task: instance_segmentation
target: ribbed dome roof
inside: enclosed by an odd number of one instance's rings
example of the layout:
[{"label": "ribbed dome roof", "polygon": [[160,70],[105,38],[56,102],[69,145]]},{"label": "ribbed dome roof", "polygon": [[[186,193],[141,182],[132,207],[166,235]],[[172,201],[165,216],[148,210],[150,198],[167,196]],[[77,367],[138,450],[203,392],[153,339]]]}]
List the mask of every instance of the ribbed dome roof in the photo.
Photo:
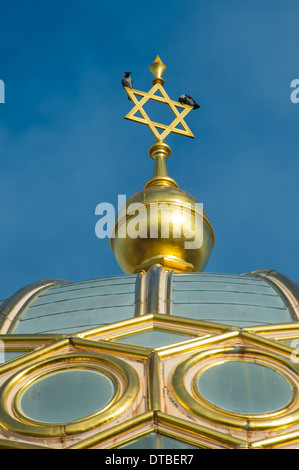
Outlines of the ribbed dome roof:
[{"label": "ribbed dome roof", "polygon": [[[69,334],[88,329],[123,321],[146,313],[164,313],[175,316],[242,327],[291,322],[297,317],[291,302],[291,296],[296,294],[296,286],[293,282],[291,291],[287,278],[272,271],[241,275],[204,273],[176,274],[165,270],[159,266],[155,266],[147,273],[109,277],[77,282],[71,282],[52,280],[36,283],[20,291],[0,306],[0,313],[4,325],[10,317],[9,327],[6,326],[6,331],[14,334],[35,334],[62,333]],[[273,272],[277,278],[274,283]],[[279,276],[280,282],[276,281]]]}]

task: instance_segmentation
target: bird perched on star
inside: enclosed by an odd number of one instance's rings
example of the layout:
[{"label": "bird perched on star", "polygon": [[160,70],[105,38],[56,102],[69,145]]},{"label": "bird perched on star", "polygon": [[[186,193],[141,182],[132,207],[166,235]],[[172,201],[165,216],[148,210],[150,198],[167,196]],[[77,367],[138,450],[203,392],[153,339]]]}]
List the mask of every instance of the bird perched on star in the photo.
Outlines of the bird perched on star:
[{"label": "bird perched on star", "polygon": [[[126,72],[123,74],[122,81],[122,85],[125,89],[125,87],[132,89],[133,87],[133,82],[131,76],[130,78],[130,74],[133,72]],[[128,95],[128,99],[131,100],[129,96]]]},{"label": "bird perched on star", "polygon": [[189,105],[193,107],[193,109],[196,109],[200,108],[200,104],[199,106],[195,101],[190,95],[184,94],[185,95],[181,95],[178,100],[181,104],[185,104]]},{"label": "bird perched on star", "polygon": [[122,83],[123,87],[133,88],[133,84],[132,79],[130,76],[130,74],[133,72],[125,72],[123,75],[122,79]]}]

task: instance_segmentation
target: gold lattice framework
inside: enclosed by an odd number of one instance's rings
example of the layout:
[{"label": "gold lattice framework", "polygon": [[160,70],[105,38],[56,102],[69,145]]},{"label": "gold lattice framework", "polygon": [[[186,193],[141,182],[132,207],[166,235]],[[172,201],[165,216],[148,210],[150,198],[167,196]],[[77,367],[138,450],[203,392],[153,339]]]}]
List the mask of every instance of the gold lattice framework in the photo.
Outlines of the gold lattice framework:
[{"label": "gold lattice framework", "polygon": [[[157,140],[162,141],[171,133],[183,135],[191,138],[195,137],[184,120],[187,115],[193,108],[192,106],[172,100],[170,98],[163,87],[164,81],[162,76],[166,69],[166,65],[161,60],[158,54],[150,69],[155,78],[152,80],[153,86],[148,92],[139,91],[128,87],[124,87],[130,99],[135,105],[125,117],[126,119],[143,124],[148,126]],[[152,121],[146,112],[143,107],[150,99],[161,103],[167,104],[174,115],[174,119],[170,125],[159,123]],[[178,124],[183,128],[177,128]],[[139,101],[136,97],[142,98]],[[137,116],[138,112],[141,117]],[[162,133],[158,131],[162,129]]]}]

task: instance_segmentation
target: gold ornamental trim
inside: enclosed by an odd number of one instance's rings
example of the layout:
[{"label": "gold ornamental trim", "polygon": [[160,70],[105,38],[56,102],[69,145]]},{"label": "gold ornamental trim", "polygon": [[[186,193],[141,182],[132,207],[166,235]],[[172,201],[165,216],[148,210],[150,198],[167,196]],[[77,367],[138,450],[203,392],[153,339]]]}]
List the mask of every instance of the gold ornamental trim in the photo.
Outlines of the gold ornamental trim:
[{"label": "gold ornamental trim", "polygon": [[34,444],[22,441],[16,440],[12,440],[4,439],[0,438],[0,449],[5,449],[7,450],[12,449],[17,450],[15,449],[26,450],[51,450],[52,448],[48,446],[38,445],[40,444]]},{"label": "gold ornamental trim", "polygon": [[[0,424],[11,432],[33,436],[55,437],[63,435],[77,434],[102,425],[106,422],[113,420],[131,406],[136,397],[139,390],[139,380],[136,371],[125,362],[118,358],[90,352],[91,353],[72,353],[53,357],[21,370],[8,379],[0,388]],[[97,370],[105,374],[113,380],[116,385],[116,390],[114,396],[107,406],[84,418],[68,423],[61,423],[57,424],[49,423],[44,423],[33,420],[24,415],[19,406],[20,395],[30,386],[32,382],[38,380],[47,374],[58,372],[72,368],[76,368],[80,369],[85,368]],[[8,397],[13,393],[12,402],[12,411],[8,406]],[[121,376],[124,385],[122,393],[120,394],[120,384],[118,376]]]},{"label": "gold ornamental trim", "polygon": [[160,410],[161,404],[160,396],[161,386],[161,370],[159,358],[157,354],[154,350],[149,357],[148,370],[149,397],[149,408],[155,410]]},{"label": "gold ornamental trim", "polygon": [[[240,438],[232,436],[219,430],[196,423],[185,419],[170,415],[159,410],[157,413],[158,429],[160,433],[162,424],[167,426],[167,429],[163,428],[163,433],[171,437],[175,437],[174,433],[170,434],[168,430],[174,430],[174,432],[189,432],[190,437],[184,435],[185,441],[196,445],[202,447],[202,443],[197,438],[210,440],[210,445],[205,446],[209,448],[215,448],[215,444],[222,444],[232,448],[241,447],[248,447],[248,442]],[[193,435],[195,439],[192,439]]]},{"label": "gold ornamental trim", "polygon": [[55,370],[49,369],[35,376],[29,380],[22,386],[18,390],[14,398],[13,403],[13,410],[18,419],[28,424],[33,425],[40,425],[46,422],[34,419],[27,415],[22,412],[21,403],[22,396],[24,393],[30,386],[48,376],[54,375],[54,374],[71,370],[88,370],[97,372],[101,373],[107,377],[112,381],[114,387],[114,391],[113,396],[106,405],[90,415],[88,416],[95,416],[96,414],[103,413],[111,407],[116,401],[120,396],[121,392],[121,388],[119,380],[117,380],[116,376],[109,370],[101,366],[93,364],[83,364],[79,366],[78,364],[69,364],[67,368],[63,362],[60,367],[55,368]]},{"label": "gold ornamental trim", "polygon": [[296,448],[298,448],[299,433],[298,429],[297,431],[287,432],[289,433],[283,433],[276,436],[273,436],[252,442],[251,444],[251,448],[254,449],[271,448],[278,448],[284,445],[292,446],[290,445],[293,443],[297,443]]},{"label": "gold ornamental trim", "polygon": [[0,330],[1,334],[11,333],[16,325],[16,324],[24,311],[36,297],[38,297],[41,293],[59,285],[63,285],[69,283],[68,281],[57,279],[46,279],[38,281],[26,286],[15,293],[2,304],[0,308]]},{"label": "gold ornamental trim", "polygon": [[[150,313],[138,316],[126,320],[76,333],[73,338],[81,338],[89,341],[102,339],[102,335],[105,335],[105,339],[118,341],[116,338],[136,334],[155,328],[177,333],[182,332],[185,334],[192,334],[199,337],[205,334],[212,334],[226,332],[227,330],[231,330],[232,327],[227,325],[201,320],[196,320],[192,318],[179,317],[174,315],[168,315],[157,313]],[[238,334],[238,327],[235,328]]]},{"label": "gold ornamental trim", "polygon": [[283,300],[290,312],[295,321],[299,321],[299,284],[294,282],[286,276],[274,270],[257,270],[259,271],[254,271],[248,274],[254,277],[262,279],[272,286]]},{"label": "gold ornamental trim", "polygon": [[[198,371],[194,376],[192,382],[192,390],[195,396],[202,402],[213,408],[219,412],[231,414],[233,416],[253,416],[257,418],[270,417],[279,415],[287,409],[291,408],[298,397],[298,391],[296,385],[292,379],[283,371],[276,368],[274,366],[267,363],[258,362],[250,357],[242,361],[238,358],[226,358],[222,360],[210,363]],[[235,412],[221,407],[215,404],[207,398],[203,396],[199,389],[198,385],[198,381],[200,377],[204,372],[213,367],[217,365],[223,364],[228,362],[245,362],[267,367],[277,373],[281,376],[286,379],[291,388],[292,392],[292,396],[286,405],[272,411],[264,413],[257,413],[251,414],[243,412]]]},{"label": "gold ornamental trim", "polygon": [[[92,436],[82,440],[68,447],[68,449],[87,449],[96,448],[100,445],[112,439],[114,442],[117,437],[117,444],[114,446],[109,446],[104,448],[111,448],[116,447],[122,445],[130,440],[125,438],[124,434],[130,432],[128,431],[136,430],[137,438],[142,437],[147,434],[153,431],[153,424],[155,415],[154,411],[148,411],[138,416],[134,417],[116,425],[109,428]],[[138,428],[142,428],[144,429],[140,432],[138,432]]]},{"label": "gold ornamental trim", "polygon": [[[179,364],[175,370],[172,379],[172,388],[176,397],[181,405],[191,411],[207,420],[221,425],[248,430],[269,430],[287,427],[299,422],[299,409],[294,407],[295,402],[298,402],[298,389],[293,380],[291,374],[298,376],[298,366],[287,359],[271,351],[255,349],[256,348],[228,346],[215,349],[210,349],[196,354]],[[214,359],[209,366],[233,360],[246,361],[253,361],[257,364],[271,368],[288,380],[292,390],[292,397],[288,404],[278,410],[272,412],[261,414],[245,414],[235,413],[218,407],[201,396],[196,393],[192,396],[186,386],[186,377],[191,368],[195,368],[193,377],[191,380],[191,390],[194,385],[194,381],[199,374],[203,372],[204,368],[196,370],[195,366],[200,367],[200,362],[208,358]],[[237,356],[239,350],[241,357]],[[285,371],[290,370],[290,375]]]},{"label": "gold ornamental trim", "polygon": [[135,417],[88,438],[69,446],[68,449],[80,449],[103,448],[108,449],[120,448],[133,441],[152,433],[156,433],[174,438],[201,448],[207,448],[209,449],[221,446],[228,448],[248,447],[248,442],[241,438],[235,437],[221,431],[201,425],[185,419],[170,415],[161,411],[152,410]]}]

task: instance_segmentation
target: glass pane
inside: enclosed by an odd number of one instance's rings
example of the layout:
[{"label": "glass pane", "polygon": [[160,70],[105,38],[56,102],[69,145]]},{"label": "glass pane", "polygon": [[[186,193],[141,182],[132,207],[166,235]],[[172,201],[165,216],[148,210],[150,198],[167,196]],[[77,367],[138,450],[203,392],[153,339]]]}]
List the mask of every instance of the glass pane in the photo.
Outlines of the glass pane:
[{"label": "glass pane", "polygon": [[137,439],[121,447],[121,448],[126,449],[155,449],[156,447],[156,442],[155,433],[153,433]]},{"label": "glass pane", "polygon": [[116,341],[128,344],[132,344],[146,347],[155,348],[187,340],[192,338],[193,336],[174,333],[155,329],[149,331],[140,333],[117,339]]},{"label": "glass pane", "polygon": [[157,435],[157,448],[166,449],[193,449],[198,448],[198,447],[183,441],[177,439],[162,435],[160,435],[160,441],[161,447],[159,447],[159,440]]},{"label": "glass pane", "polygon": [[121,447],[125,449],[186,449],[199,448],[186,442],[157,433],[153,433],[137,439]]},{"label": "glass pane", "polygon": [[237,413],[256,414],[265,413],[279,409],[288,404],[292,397],[292,388],[288,381],[281,375],[275,371],[267,367],[254,363],[243,361],[231,361],[220,364],[211,367],[202,373],[198,381],[198,387],[200,392],[204,397],[217,406]]},{"label": "glass pane", "polygon": [[27,350],[29,351],[20,351],[22,350],[16,351],[6,349],[5,344],[4,342],[0,340],[0,365],[12,359],[18,358],[17,357],[27,353],[31,351]]},{"label": "glass pane", "polygon": [[81,369],[71,369],[50,374],[43,378],[35,382],[25,390],[21,397],[20,404],[22,412],[30,418],[38,421],[51,423],[70,422],[83,418],[103,408],[114,397],[114,385],[111,379],[102,373],[94,371]]},{"label": "glass pane", "polygon": [[5,361],[3,362],[6,362],[10,360],[20,356],[29,352],[30,351],[5,351],[4,358],[5,356]]}]

